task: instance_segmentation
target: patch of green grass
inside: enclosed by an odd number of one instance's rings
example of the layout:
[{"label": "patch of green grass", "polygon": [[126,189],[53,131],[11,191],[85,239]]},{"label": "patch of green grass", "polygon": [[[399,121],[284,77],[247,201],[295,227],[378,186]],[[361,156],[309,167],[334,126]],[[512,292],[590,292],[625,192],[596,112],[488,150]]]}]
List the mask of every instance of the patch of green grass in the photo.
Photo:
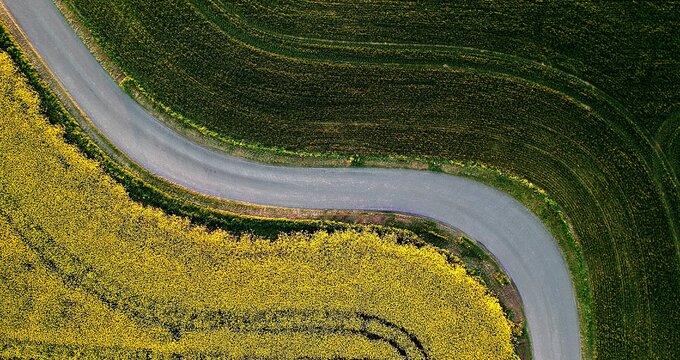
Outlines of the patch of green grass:
[{"label": "patch of green grass", "polygon": [[469,239],[463,236],[456,240],[457,245],[461,248],[461,257],[467,257],[472,258],[478,260],[487,260],[489,257],[485,252]]}]

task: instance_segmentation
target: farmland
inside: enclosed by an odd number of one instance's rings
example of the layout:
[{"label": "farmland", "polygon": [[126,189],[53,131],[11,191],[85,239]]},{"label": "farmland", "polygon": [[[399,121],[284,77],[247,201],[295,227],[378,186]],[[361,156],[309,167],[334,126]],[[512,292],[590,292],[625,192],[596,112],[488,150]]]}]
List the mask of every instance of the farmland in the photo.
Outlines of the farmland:
[{"label": "farmland", "polygon": [[91,357],[152,356],[293,358],[442,358],[454,352],[458,358],[515,358],[511,341],[513,329],[496,300],[460,266],[449,262],[439,251],[427,246],[400,245],[397,235],[354,231],[282,235],[275,241],[249,235],[237,237],[223,231],[212,231],[131,201],[123,188],[104,173],[100,166],[63,141],[61,128],[49,125],[36,95],[5,53],[0,51],[0,118],[0,235],[4,245],[0,250],[0,340],[1,357]]},{"label": "farmland", "polygon": [[679,322],[678,195],[678,109],[680,45],[672,36],[677,32],[678,5],[661,2],[591,4],[539,3],[448,3],[373,2],[229,2],[201,0],[148,2],[129,0],[109,1],[67,0],[114,62],[151,97],[197,124],[228,138],[260,146],[301,152],[385,157],[406,155],[444,162],[448,160],[485,164],[526,179],[544,189],[568,216],[588,270],[589,290],[593,300],[585,329],[585,353],[602,358],[674,358],[680,337],[674,324]]}]

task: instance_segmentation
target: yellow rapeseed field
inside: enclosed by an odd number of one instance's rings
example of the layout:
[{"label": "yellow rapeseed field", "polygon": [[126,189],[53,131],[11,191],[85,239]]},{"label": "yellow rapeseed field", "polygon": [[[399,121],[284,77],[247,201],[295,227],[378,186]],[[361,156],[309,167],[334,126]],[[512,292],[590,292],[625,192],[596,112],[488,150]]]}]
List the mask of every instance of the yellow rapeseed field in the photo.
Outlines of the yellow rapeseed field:
[{"label": "yellow rapeseed field", "polygon": [[354,232],[287,235],[273,241],[246,236],[238,238],[221,231],[212,232],[131,201],[123,190],[96,165],[62,140],[59,128],[50,126],[39,111],[39,100],[5,53],[0,52],[0,263],[0,357],[97,357],[166,356],[244,358],[321,358],[516,359],[511,342],[511,326],[496,300],[460,267],[450,264],[433,249],[398,245],[393,237]]}]

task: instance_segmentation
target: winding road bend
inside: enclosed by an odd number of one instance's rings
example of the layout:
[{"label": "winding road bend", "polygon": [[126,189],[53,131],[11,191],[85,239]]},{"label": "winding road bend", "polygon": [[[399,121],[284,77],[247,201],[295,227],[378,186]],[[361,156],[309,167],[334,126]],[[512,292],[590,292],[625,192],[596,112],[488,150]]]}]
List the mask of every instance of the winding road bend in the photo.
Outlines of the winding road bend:
[{"label": "winding road bend", "polygon": [[105,137],[131,159],[152,173],[189,189],[213,196],[257,204],[305,208],[376,210],[402,212],[428,217],[459,229],[483,244],[498,260],[516,284],[524,304],[535,359],[580,359],[580,334],[575,296],[567,267],[555,242],[542,223],[520,203],[500,191],[468,179],[432,172],[392,169],[364,168],[300,168],[273,166],[246,161],[207,149],[183,137],[162,124],[120,89],[116,83],[90,53],[50,0],[2,0],[5,6],[38,54],[74,100]]}]

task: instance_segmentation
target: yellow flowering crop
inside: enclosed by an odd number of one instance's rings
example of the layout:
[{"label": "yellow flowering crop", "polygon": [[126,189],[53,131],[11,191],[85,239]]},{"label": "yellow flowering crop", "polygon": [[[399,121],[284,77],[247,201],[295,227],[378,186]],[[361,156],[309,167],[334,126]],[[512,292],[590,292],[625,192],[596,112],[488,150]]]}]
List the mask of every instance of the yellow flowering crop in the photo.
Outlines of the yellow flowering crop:
[{"label": "yellow flowering crop", "polygon": [[164,356],[248,358],[512,359],[511,328],[497,301],[459,266],[450,264],[433,249],[398,245],[393,237],[354,232],[286,235],[272,241],[246,236],[238,238],[221,231],[213,232],[132,202],[123,190],[92,161],[85,159],[76,149],[64,143],[57,128],[49,125],[39,111],[39,102],[5,53],[0,53],[0,291],[0,357],[103,357]]}]

